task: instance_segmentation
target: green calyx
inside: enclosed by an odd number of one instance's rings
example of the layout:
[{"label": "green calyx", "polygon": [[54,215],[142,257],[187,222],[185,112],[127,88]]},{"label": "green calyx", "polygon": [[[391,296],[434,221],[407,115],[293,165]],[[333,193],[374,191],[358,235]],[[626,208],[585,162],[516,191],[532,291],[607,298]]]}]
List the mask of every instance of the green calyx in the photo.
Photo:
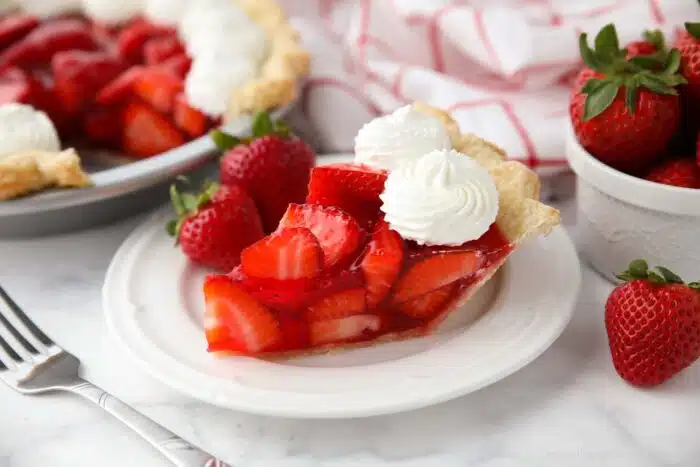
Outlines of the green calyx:
[{"label": "green calyx", "polygon": [[684,25],[687,32],[692,36],[698,39],[700,39],[700,23],[686,22]]},{"label": "green calyx", "polygon": [[664,267],[660,266],[650,269],[647,262],[642,259],[637,259],[631,262],[627,270],[615,276],[625,282],[638,279],[647,280],[659,285],[670,284],[682,284],[696,290],[700,290],[700,282],[693,282],[686,284],[681,277]]},{"label": "green calyx", "polygon": [[687,82],[678,72],[680,64],[680,52],[676,49],[667,50],[661,31],[647,31],[643,37],[657,47],[657,53],[642,55],[626,59],[627,50],[620,47],[616,29],[612,23],[601,29],[594,40],[594,49],[589,48],[587,35],[583,33],[579,38],[580,54],[585,64],[604,76],[600,78],[593,78],[586,82],[581,90],[586,96],[583,120],[587,121],[601,114],[611,105],[621,88],[625,88],[625,103],[630,114],[634,115],[639,88],[644,88],[657,94],[678,95],[675,87]]},{"label": "green calyx", "polygon": [[[177,218],[169,221],[166,225],[166,230],[169,235],[176,238],[176,244],[179,240],[179,232],[184,221],[188,218],[196,214],[200,208],[210,202],[212,198],[219,188],[219,184],[214,182],[206,182],[199,192],[181,192],[178,188],[176,183],[172,184],[169,191],[170,195],[171,203],[175,211]],[[189,183],[185,177],[177,177],[182,182]]]},{"label": "green calyx", "polygon": [[258,138],[271,135],[276,135],[285,138],[290,137],[291,132],[287,125],[280,120],[273,120],[267,111],[260,111],[254,117],[250,136],[242,137],[237,137],[218,129],[210,131],[210,136],[218,148],[222,151],[227,151],[240,144],[247,144]]}]

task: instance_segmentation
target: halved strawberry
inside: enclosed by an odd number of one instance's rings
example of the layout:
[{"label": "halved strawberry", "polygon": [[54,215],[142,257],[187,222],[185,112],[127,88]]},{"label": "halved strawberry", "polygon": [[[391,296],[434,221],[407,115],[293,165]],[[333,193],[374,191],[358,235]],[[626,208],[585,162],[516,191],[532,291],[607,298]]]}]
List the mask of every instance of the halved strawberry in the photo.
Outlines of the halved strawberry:
[{"label": "halved strawberry", "polygon": [[173,36],[167,36],[163,37],[158,37],[151,39],[145,44],[143,53],[145,62],[148,65],[155,65],[161,63],[170,58],[185,52],[185,48],[178,38]]},{"label": "halved strawberry", "polygon": [[281,332],[275,316],[266,308],[253,299],[243,288],[226,276],[208,276],[203,287],[206,307],[204,319],[205,332],[208,343],[208,351],[213,352],[227,351],[252,355],[272,348],[281,340]]},{"label": "halved strawberry", "polygon": [[105,85],[96,95],[96,102],[105,105],[109,105],[124,101],[132,94],[134,84],[144,72],[146,68],[139,66],[133,66],[122,73],[113,80]]},{"label": "halved strawberry", "polygon": [[398,233],[390,229],[388,223],[382,220],[376,225],[364,257],[360,265],[365,277],[367,293],[367,305],[370,310],[377,307],[389,293],[399,275],[403,263],[404,251],[403,239]]},{"label": "halved strawberry", "polygon": [[312,170],[309,186],[309,191],[306,202],[310,204],[316,204],[339,207],[349,213],[364,227],[371,227],[380,215],[381,201],[378,196],[383,192],[387,174],[385,171],[379,170],[364,166],[343,163],[317,167]]},{"label": "halved strawberry", "polygon": [[156,37],[170,36],[172,37],[176,36],[176,31],[170,28],[156,25],[143,21],[137,21],[128,25],[120,31],[117,41],[117,50],[120,56],[129,63],[137,64],[143,62],[144,54],[144,47],[149,40]]},{"label": "halved strawberry", "polygon": [[366,305],[365,292],[363,288],[354,288],[334,293],[323,298],[309,307],[306,314],[308,321],[320,321],[341,318],[366,312]]},{"label": "halved strawberry", "polygon": [[120,129],[119,114],[117,110],[111,107],[103,106],[97,106],[89,109],[82,117],[83,130],[91,141],[98,142],[105,144],[118,144],[120,136]]},{"label": "halved strawberry", "polygon": [[203,113],[196,109],[190,106],[183,92],[176,97],[173,117],[176,124],[179,128],[183,130],[189,135],[195,138],[201,136],[206,132],[209,125],[208,117]]},{"label": "halved strawberry", "polygon": [[436,316],[453,296],[457,285],[456,283],[451,283],[417,298],[408,301],[403,303],[399,306],[399,310],[403,313],[413,318],[422,319],[430,318]]},{"label": "halved strawberry", "polygon": [[303,204],[290,204],[279,224],[279,228],[302,227],[308,228],[317,238],[324,252],[324,268],[329,268],[352,256],[359,248],[364,240],[365,233],[354,218],[337,207]]},{"label": "halved strawberry", "polygon": [[38,26],[40,23],[39,19],[35,16],[23,13],[15,13],[0,19],[0,50],[5,49],[21,39]]},{"label": "halved strawberry", "polygon": [[168,71],[179,77],[184,80],[191,67],[192,60],[187,54],[183,53],[183,54],[176,55],[164,61],[157,66],[162,69]]},{"label": "halved strawberry", "polygon": [[251,245],[241,253],[241,262],[245,273],[249,276],[260,278],[267,278],[285,280],[317,277],[321,270],[323,262],[323,252],[317,239],[308,228],[287,228],[279,230]]},{"label": "halved strawberry", "polygon": [[406,302],[477,272],[483,263],[483,255],[473,251],[460,252],[439,252],[411,266],[396,285],[392,302],[396,304]]},{"label": "halved strawberry", "polygon": [[138,77],[133,84],[133,89],[134,93],[157,110],[163,113],[171,113],[174,109],[177,96],[184,90],[184,82],[179,78],[173,74],[165,70],[158,68],[147,68]]},{"label": "halved strawberry", "polygon": [[359,314],[342,318],[321,321],[310,322],[310,333],[309,337],[312,345],[319,345],[342,342],[345,343],[357,341],[365,337],[369,338],[381,329],[381,317],[374,315]]},{"label": "halved strawberry", "polygon": [[164,116],[145,104],[134,102],[127,105],[122,113],[122,147],[128,154],[138,157],[147,157],[161,153],[185,144],[185,139],[179,130]]}]

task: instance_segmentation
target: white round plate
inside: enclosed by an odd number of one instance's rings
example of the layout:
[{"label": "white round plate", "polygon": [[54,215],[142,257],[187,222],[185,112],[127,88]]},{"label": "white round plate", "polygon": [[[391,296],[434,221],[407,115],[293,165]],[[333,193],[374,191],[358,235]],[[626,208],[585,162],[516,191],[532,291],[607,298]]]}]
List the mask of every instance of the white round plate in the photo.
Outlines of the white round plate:
[{"label": "white round plate", "polygon": [[217,357],[207,353],[202,323],[204,309],[201,285],[206,272],[188,262],[166,234],[163,227],[168,216],[168,211],[158,213],[134,231],[117,252],[108,270],[103,291],[104,305],[108,327],[119,343],[151,374],[166,384],[192,397],[227,408],[264,415],[306,418],[350,418],[399,412],[432,405],[475,391],[506,377],[529,363],[547,349],[562,332],[571,318],[580,284],[580,267],[573,244],[563,229],[557,227],[549,237],[535,240],[514,253],[498,275],[462,309],[454,313],[433,336],[319,356],[272,361],[243,357]]}]

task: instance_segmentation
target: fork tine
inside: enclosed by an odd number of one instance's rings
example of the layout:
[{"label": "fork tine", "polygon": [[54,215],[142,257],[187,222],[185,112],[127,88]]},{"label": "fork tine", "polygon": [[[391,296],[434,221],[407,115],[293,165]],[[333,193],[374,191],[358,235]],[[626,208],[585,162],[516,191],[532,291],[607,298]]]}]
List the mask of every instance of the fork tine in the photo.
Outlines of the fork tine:
[{"label": "fork tine", "polygon": [[24,341],[32,347],[39,353],[48,354],[47,346],[52,345],[52,341],[40,330],[11,298],[4,289],[0,285],[0,304],[4,301],[7,308],[9,309],[7,313],[0,312],[0,321],[5,321],[5,326],[15,330],[19,338]]},{"label": "fork tine", "polygon": [[16,367],[19,357],[15,358],[14,353],[8,344],[7,345],[1,337],[0,340],[0,370],[8,369],[13,371]]},{"label": "fork tine", "polygon": [[32,352],[38,353],[33,347],[27,347],[27,342],[19,336],[17,331],[12,328],[10,324],[3,315],[1,308],[0,310],[0,339],[13,351],[15,355],[10,355],[14,358],[16,357],[19,361],[32,362],[33,359]]}]

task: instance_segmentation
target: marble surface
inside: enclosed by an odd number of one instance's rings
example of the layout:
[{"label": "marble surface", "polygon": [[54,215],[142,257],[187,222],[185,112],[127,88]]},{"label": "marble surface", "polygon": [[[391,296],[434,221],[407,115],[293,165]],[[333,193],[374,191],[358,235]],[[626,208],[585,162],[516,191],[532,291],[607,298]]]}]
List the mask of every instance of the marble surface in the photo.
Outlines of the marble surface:
[{"label": "marble surface", "polygon": [[[697,426],[700,413],[700,363],[659,389],[647,391],[630,388],[617,377],[610,362],[603,325],[603,305],[611,286],[585,266],[583,288],[572,323],[550,349],[535,362],[514,375],[479,392],[435,407],[398,415],[346,421],[305,421],[267,418],[226,411],[177,394],[146,375],[119,352],[107,334],[101,312],[100,287],[111,256],[140,217],[107,227],[66,236],[20,241],[0,241],[0,282],[53,338],[84,361],[84,376],[173,430],[238,467],[560,467],[626,467],[697,466],[700,460]],[[18,395],[0,384],[0,467],[52,466],[157,467],[170,465],[144,442],[99,409],[72,395],[55,395],[32,398]],[[564,209],[569,230],[576,236],[569,202]]]}]

